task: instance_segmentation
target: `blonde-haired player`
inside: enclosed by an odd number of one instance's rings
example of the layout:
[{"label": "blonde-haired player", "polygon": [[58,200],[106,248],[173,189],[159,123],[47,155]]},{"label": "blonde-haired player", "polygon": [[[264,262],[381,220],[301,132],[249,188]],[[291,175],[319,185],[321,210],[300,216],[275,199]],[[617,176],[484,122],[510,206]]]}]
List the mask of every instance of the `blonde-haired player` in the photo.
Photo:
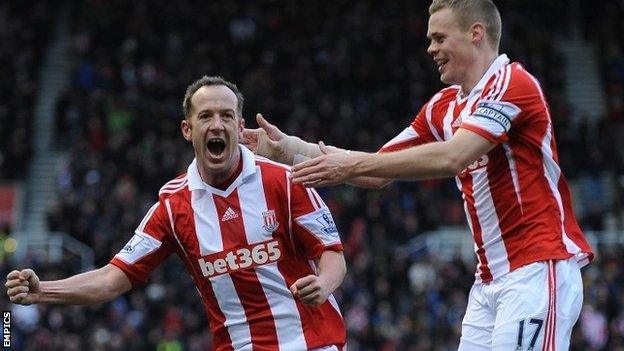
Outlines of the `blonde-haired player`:
[{"label": "blonde-haired player", "polygon": [[425,104],[409,126],[381,148],[378,153],[346,152],[338,148],[306,143],[295,137],[286,135],[261,117],[257,118],[261,129],[247,131],[244,142],[259,154],[291,162],[313,158],[293,166],[293,182],[319,186],[347,183],[374,188],[383,187],[395,179],[423,179],[455,176],[458,188],[462,191],[468,223],[473,235],[478,263],[463,324],[459,350],[568,350],[571,331],[578,318],[583,298],[580,268],[593,258],[592,251],[574,217],[568,187],[560,169],[548,105],[538,81],[519,64],[510,62],[506,55],[498,55],[502,21],[498,10],[491,0],[436,0],[431,3],[427,37],[431,40],[428,52],[436,63],[442,81],[450,86],[438,92]]}]

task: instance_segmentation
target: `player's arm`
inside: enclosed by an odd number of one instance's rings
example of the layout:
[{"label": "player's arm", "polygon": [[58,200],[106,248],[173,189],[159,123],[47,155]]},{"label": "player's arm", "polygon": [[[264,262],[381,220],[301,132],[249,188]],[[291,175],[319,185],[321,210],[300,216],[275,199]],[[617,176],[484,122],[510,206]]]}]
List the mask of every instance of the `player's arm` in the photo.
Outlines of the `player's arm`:
[{"label": "player's arm", "polygon": [[[260,128],[254,129],[245,129],[240,142],[247,147],[253,152],[259,155],[281,163],[292,165],[302,161],[320,156],[323,154],[318,144],[307,142],[295,136],[290,136],[284,133],[277,127],[266,121],[261,114],[257,114],[256,119]],[[348,184],[360,187],[372,189],[380,189],[391,183],[392,179],[387,179],[371,177],[358,177],[350,180]],[[324,151],[330,153],[339,152],[347,152],[346,150],[333,146],[328,146]]]},{"label": "player's arm", "polygon": [[318,268],[318,275],[309,275],[299,279],[291,286],[291,292],[305,304],[315,306],[319,305],[325,302],[330,295],[342,284],[347,271],[344,256],[341,251],[334,251],[328,250],[323,253],[317,262]]},{"label": "player's arm", "polygon": [[70,305],[91,305],[109,301],[130,290],[132,286],[130,281],[124,272],[113,264],[109,264],[101,268],[72,276],[66,279],[50,281],[41,281],[32,269],[17,270],[10,272],[7,276],[7,281],[5,285],[7,289],[7,293],[12,303],[27,305],[35,303],[46,303]]},{"label": "player's arm", "polygon": [[353,152],[349,154],[329,153],[317,158],[303,162],[293,167],[293,182],[322,186],[333,185],[345,182],[356,177],[364,176],[397,179],[424,179],[450,177],[455,175],[490,150],[497,144],[474,132],[466,129],[460,128],[450,140],[441,142],[433,142],[409,148],[401,151],[385,153],[373,153]]}]

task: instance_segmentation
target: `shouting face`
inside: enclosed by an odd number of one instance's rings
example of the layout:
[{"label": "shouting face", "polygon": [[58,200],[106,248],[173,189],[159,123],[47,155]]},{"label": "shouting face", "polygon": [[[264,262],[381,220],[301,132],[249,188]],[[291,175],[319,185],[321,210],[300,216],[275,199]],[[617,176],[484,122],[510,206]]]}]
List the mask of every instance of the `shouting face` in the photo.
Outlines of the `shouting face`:
[{"label": "shouting face", "polygon": [[444,8],[432,14],[429,19],[428,30],[427,36],[431,41],[427,51],[433,58],[436,64],[441,77],[442,82],[448,84],[458,84],[463,85],[468,75],[468,68],[473,66],[475,59],[473,40],[473,34],[470,28],[463,31],[452,9],[448,8]]},{"label": "shouting face", "polygon": [[195,92],[191,99],[191,108],[190,115],[180,123],[185,140],[192,142],[200,174],[205,182],[212,185],[223,182],[236,171],[240,157],[240,152],[238,148],[238,142],[244,127],[243,117],[239,115],[237,109],[237,98],[233,91],[223,85],[211,85],[202,87]]}]

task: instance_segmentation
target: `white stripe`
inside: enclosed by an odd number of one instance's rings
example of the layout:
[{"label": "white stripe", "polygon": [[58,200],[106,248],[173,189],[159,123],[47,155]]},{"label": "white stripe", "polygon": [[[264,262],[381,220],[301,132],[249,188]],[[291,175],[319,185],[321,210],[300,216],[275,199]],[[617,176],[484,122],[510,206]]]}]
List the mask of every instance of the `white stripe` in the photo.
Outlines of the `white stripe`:
[{"label": "white stripe", "polygon": [[[215,297],[221,311],[225,318],[224,325],[228,330],[234,350],[251,350],[251,334],[242,304],[229,273],[211,277],[210,280]],[[195,228],[201,256],[223,251],[223,244],[220,226],[216,208],[212,194],[206,191],[193,191],[191,194],[191,204],[193,209],[195,222]]]},{"label": "white stripe", "polygon": [[[165,205],[168,215],[170,225],[172,232],[172,234],[184,255],[189,267],[193,270],[195,278],[203,276],[197,272],[195,266],[189,257],[184,247],[178,237],[176,233],[174,223],[172,211],[170,205],[170,199],[165,199]],[[196,289],[203,301],[203,296],[202,292],[197,284],[195,284]]]},{"label": "white stripe", "polygon": [[505,79],[504,84],[501,90],[498,94],[499,95],[494,96],[493,100],[501,100],[504,95],[505,94],[510,82],[511,76],[511,67],[512,66],[508,65],[505,68]]},{"label": "white stripe", "polygon": [[453,136],[451,124],[453,120],[454,114],[454,110],[456,103],[456,101],[451,101],[448,106],[447,110],[442,122],[444,136],[444,140],[450,140]]},{"label": "white stripe", "polygon": [[[275,262],[267,265],[256,267],[255,271],[269,305],[275,324],[277,337],[281,350],[303,350],[307,348],[299,313],[295,302],[283,276]],[[273,233],[261,229],[264,223],[262,212],[269,210],[266,199],[262,179],[261,167],[254,176],[241,185],[238,192],[246,238],[249,244],[266,241],[273,237]],[[282,248],[282,256],[287,248]],[[275,218],[280,222],[280,218]]]},{"label": "white stripe", "polygon": [[137,228],[138,231],[143,232],[144,232],[144,229],[147,223],[153,214],[153,213],[157,208],[159,206],[159,202],[156,202],[148,211]]},{"label": "white stripe", "polygon": [[281,168],[282,168],[287,171],[291,171],[291,166],[285,164],[279,163],[264,157],[258,156],[256,155],[255,157],[256,161],[264,162],[267,163],[278,166]]},{"label": "white stripe", "polygon": [[256,267],[256,275],[261,284],[265,295],[269,304],[274,320],[277,337],[281,350],[306,350],[307,346],[299,313],[294,299],[287,285],[283,276],[279,270],[276,263],[267,265]]},{"label": "white stripe", "polygon": [[319,205],[316,199],[312,193],[309,188],[306,188],[306,191],[310,200],[315,210],[318,210],[320,207],[320,203]]},{"label": "white stripe", "polygon": [[556,200],[560,214],[561,229],[562,235],[562,239],[566,247],[567,251],[578,256],[576,260],[582,260],[588,255],[584,254],[581,254],[581,248],[569,238],[565,230],[564,219],[564,210],[561,195],[558,189],[558,184],[561,174],[561,170],[558,164],[555,162],[553,152],[551,147],[552,133],[551,117],[545,101],[543,93],[537,81],[533,76],[529,75],[539,92],[542,103],[544,105],[548,119],[548,126],[543,140],[542,141],[541,150],[543,157],[543,161],[544,175],[549,185],[551,191]]},{"label": "white stripe", "polygon": [[200,256],[204,256],[210,254],[223,251],[223,245],[218,216],[215,203],[212,194],[206,191],[191,191],[191,205],[194,213],[195,229],[199,246]]},{"label": "white stripe", "polygon": [[176,184],[178,184],[185,181],[187,179],[186,176],[176,179],[174,179],[165,184],[165,186],[172,186]]},{"label": "white stripe", "polygon": [[328,300],[331,306],[336,310],[338,314],[342,317],[342,312],[341,314],[340,308],[333,294],[330,294],[328,298]]},{"label": "white stripe", "polygon": [[506,67],[501,67],[498,72],[500,74],[496,83],[496,85],[493,90],[488,99],[493,99],[501,90],[505,80],[506,74]]},{"label": "white stripe", "polygon": [[222,274],[210,278],[211,283],[215,298],[225,318],[224,326],[227,328],[234,350],[252,350],[251,338],[251,334],[244,308],[241,303],[233,282],[229,274]]},{"label": "white stripe", "polygon": [[188,183],[189,182],[185,181],[184,182],[174,187],[165,187],[161,188],[159,194],[169,194],[174,193],[185,187]]},{"label": "white stripe", "polygon": [[313,195],[317,200],[321,208],[322,207],[327,207],[323,200],[315,189],[310,189],[310,190]]},{"label": "white stripe", "polygon": [[488,267],[493,277],[493,279],[509,271],[509,264],[507,252],[503,240],[498,217],[496,210],[490,191],[487,168],[484,167],[471,173],[473,184],[473,194],[477,218],[481,228],[483,247],[488,263]]},{"label": "white stripe", "polygon": [[439,141],[443,141],[435,127],[432,122],[432,109],[434,105],[442,96],[442,92],[440,92],[435,95],[434,95],[427,106],[425,114],[430,129],[434,137]]},{"label": "white stripe", "polygon": [[523,213],[522,197],[520,191],[519,179],[517,170],[514,156],[513,151],[507,142],[502,143],[509,165],[509,167],[518,203],[521,213]]},{"label": "white stripe", "polygon": [[493,82],[488,91],[488,94],[482,99],[487,100],[491,98],[491,97],[495,92],[498,89],[500,80],[501,78],[501,72],[500,70],[495,73],[495,78]]},{"label": "white stripe", "polygon": [[412,140],[416,139],[420,136],[419,135],[411,125],[407,127],[392,139],[385,144],[383,145],[381,149],[385,149],[391,146],[402,143]]}]

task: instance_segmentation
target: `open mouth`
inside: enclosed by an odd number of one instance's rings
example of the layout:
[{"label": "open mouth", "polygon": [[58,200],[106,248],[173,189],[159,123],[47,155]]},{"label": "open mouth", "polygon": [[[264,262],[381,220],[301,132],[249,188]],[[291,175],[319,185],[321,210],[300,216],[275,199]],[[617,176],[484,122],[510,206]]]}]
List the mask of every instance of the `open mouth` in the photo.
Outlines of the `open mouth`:
[{"label": "open mouth", "polygon": [[207,145],[208,150],[212,155],[219,156],[223,153],[226,147],[226,144],[224,140],[220,138],[212,138],[208,140]]},{"label": "open mouth", "polygon": [[439,59],[435,61],[438,67],[438,71],[441,72],[442,70],[448,62],[448,59]]}]

